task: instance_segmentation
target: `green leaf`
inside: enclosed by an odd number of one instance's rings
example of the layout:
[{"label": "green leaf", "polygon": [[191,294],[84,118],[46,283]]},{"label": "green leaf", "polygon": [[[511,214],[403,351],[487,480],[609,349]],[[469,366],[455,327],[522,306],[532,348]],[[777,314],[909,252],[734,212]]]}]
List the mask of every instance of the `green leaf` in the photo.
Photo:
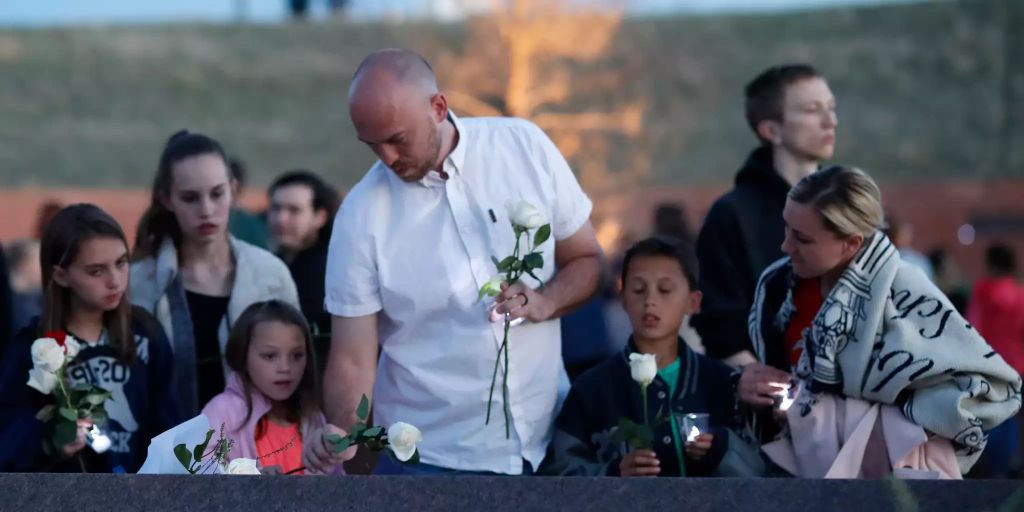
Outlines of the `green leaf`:
[{"label": "green leaf", "polygon": [[77,437],[77,432],[78,428],[76,422],[58,421],[55,427],[53,436],[54,446],[58,447],[62,447],[75,441]]},{"label": "green leaf", "polygon": [[509,256],[496,263],[496,265],[498,272],[503,273],[507,272],[514,267],[513,266],[517,260],[514,256]]},{"label": "green leaf", "polygon": [[498,268],[500,267],[500,263],[498,259],[494,256],[492,254],[491,259],[497,269]]},{"label": "green leaf", "polygon": [[360,421],[365,421],[369,414],[369,402],[367,396],[364,394],[361,399],[359,405],[357,409],[357,416]]},{"label": "green leaf", "polygon": [[653,433],[650,428],[623,417],[619,419],[618,428],[612,437],[612,442],[617,444],[624,442],[628,444],[632,449],[643,448],[650,448],[653,444]]},{"label": "green leaf", "polygon": [[649,448],[653,446],[653,438],[654,440],[653,432],[647,427],[643,425],[637,425],[629,441],[629,445],[634,449],[643,448]]},{"label": "green leaf", "polygon": [[361,422],[357,422],[357,423],[353,425],[352,430],[349,435],[353,438],[357,438],[367,429],[367,425]]},{"label": "green leaf", "polygon": [[338,453],[342,452],[352,446],[352,439],[347,436],[343,438],[340,438],[339,442],[334,443],[334,452]]},{"label": "green leaf", "polygon": [[190,468],[192,459],[192,456],[187,448],[184,443],[179,445],[175,446],[173,451],[176,457],[185,469],[191,472]]},{"label": "green leaf", "polygon": [[534,248],[539,247],[543,243],[549,239],[551,234],[551,224],[545,224],[538,229],[534,236]]},{"label": "green leaf", "polygon": [[65,407],[61,407],[59,410],[60,415],[65,419],[73,423],[77,422],[78,418],[78,414],[77,410]]},{"label": "green leaf", "polygon": [[197,462],[202,460],[203,456],[215,430],[210,429],[207,433],[204,442],[196,446],[193,451],[194,458]]},{"label": "green leaf", "polygon": [[546,285],[545,284],[544,280],[540,278],[535,274],[534,274],[532,270],[527,270],[527,274],[534,278],[539,284],[539,287],[542,288]]},{"label": "green leaf", "polygon": [[542,254],[535,252],[529,254],[525,256],[524,261],[524,265],[528,272],[531,270],[543,268],[544,264],[544,260]]},{"label": "green leaf", "polygon": [[381,436],[384,432],[384,428],[380,426],[375,426],[368,429],[361,433],[364,437],[371,438],[376,438]]},{"label": "green leaf", "polygon": [[105,424],[108,420],[108,416],[106,412],[102,408],[99,410],[89,411],[89,418],[96,424]]},{"label": "green leaf", "polygon": [[50,404],[43,407],[37,412],[36,417],[39,421],[48,422],[54,418],[57,408],[55,405]]},{"label": "green leaf", "polygon": [[92,393],[94,394],[89,394],[84,397],[85,401],[94,406],[103,404],[107,399],[110,393],[102,394]]},{"label": "green leaf", "polygon": [[342,442],[343,437],[339,435],[335,434],[334,435],[328,436],[326,440],[330,443],[336,445]]}]

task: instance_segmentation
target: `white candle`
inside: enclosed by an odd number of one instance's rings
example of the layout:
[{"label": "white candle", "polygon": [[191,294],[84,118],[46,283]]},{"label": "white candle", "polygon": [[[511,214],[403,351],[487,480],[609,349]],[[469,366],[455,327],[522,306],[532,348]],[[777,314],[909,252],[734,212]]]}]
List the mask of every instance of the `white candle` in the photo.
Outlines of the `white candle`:
[{"label": "white candle", "polygon": [[692,442],[696,440],[696,439],[701,433],[697,427],[696,426],[692,426],[688,434],[687,435],[687,442]]}]

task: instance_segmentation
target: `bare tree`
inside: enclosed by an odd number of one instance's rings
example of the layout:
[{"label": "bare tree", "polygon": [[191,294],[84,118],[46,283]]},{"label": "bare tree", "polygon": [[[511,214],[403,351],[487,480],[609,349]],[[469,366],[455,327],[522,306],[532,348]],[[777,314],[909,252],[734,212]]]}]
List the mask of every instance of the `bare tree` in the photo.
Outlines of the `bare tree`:
[{"label": "bare tree", "polygon": [[[609,54],[622,20],[621,9],[571,10],[567,2],[555,0],[494,0],[488,14],[471,18],[468,36],[461,54],[443,53],[438,62],[449,99],[456,111],[476,116],[504,115],[530,119],[547,132],[578,171],[583,185],[593,192],[632,184],[646,179],[650,166],[643,130],[645,98],[623,92],[629,75],[603,61]],[[473,12],[472,7],[463,1],[466,12]]]}]

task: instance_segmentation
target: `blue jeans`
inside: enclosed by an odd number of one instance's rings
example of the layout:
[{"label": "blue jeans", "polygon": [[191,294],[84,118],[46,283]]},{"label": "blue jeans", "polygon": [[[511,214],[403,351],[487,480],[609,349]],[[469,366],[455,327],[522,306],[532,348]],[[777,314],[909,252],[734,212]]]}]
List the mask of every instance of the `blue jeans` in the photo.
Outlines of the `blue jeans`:
[{"label": "blue jeans", "polygon": [[1020,469],[1020,435],[1019,426],[1020,416],[1013,416],[989,432],[988,443],[984,455],[988,460],[988,467],[993,477],[1004,478],[1012,475],[1015,471]]},{"label": "blue jeans", "polygon": [[[452,469],[423,463],[409,464],[399,462],[389,453],[382,453],[373,472],[374,475],[422,476],[504,476],[497,473],[482,471],[468,471]],[[533,470],[530,464],[524,460],[523,465],[523,476],[529,476],[533,474]]]}]

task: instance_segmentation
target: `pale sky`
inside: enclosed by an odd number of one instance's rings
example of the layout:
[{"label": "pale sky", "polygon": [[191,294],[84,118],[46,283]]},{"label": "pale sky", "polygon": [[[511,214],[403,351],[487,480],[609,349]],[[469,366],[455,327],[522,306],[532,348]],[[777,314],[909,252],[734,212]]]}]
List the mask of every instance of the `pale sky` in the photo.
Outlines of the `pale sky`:
[{"label": "pale sky", "polygon": [[[141,23],[183,21],[227,22],[234,19],[244,5],[248,20],[260,22],[277,22],[285,17],[285,0],[0,0],[0,26],[36,26],[107,23]],[[638,15],[669,13],[687,13],[762,12],[853,5],[895,3],[908,3],[921,0],[623,0],[629,12]],[[432,18],[450,21],[462,18],[470,5],[488,5],[492,0],[349,0],[351,18],[358,20],[373,20],[388,17],[401,19]],[[326,0],[310,0],[315,16],[323,16]],[[580,3],[594,2],[602,0],[571,0]]]}]

